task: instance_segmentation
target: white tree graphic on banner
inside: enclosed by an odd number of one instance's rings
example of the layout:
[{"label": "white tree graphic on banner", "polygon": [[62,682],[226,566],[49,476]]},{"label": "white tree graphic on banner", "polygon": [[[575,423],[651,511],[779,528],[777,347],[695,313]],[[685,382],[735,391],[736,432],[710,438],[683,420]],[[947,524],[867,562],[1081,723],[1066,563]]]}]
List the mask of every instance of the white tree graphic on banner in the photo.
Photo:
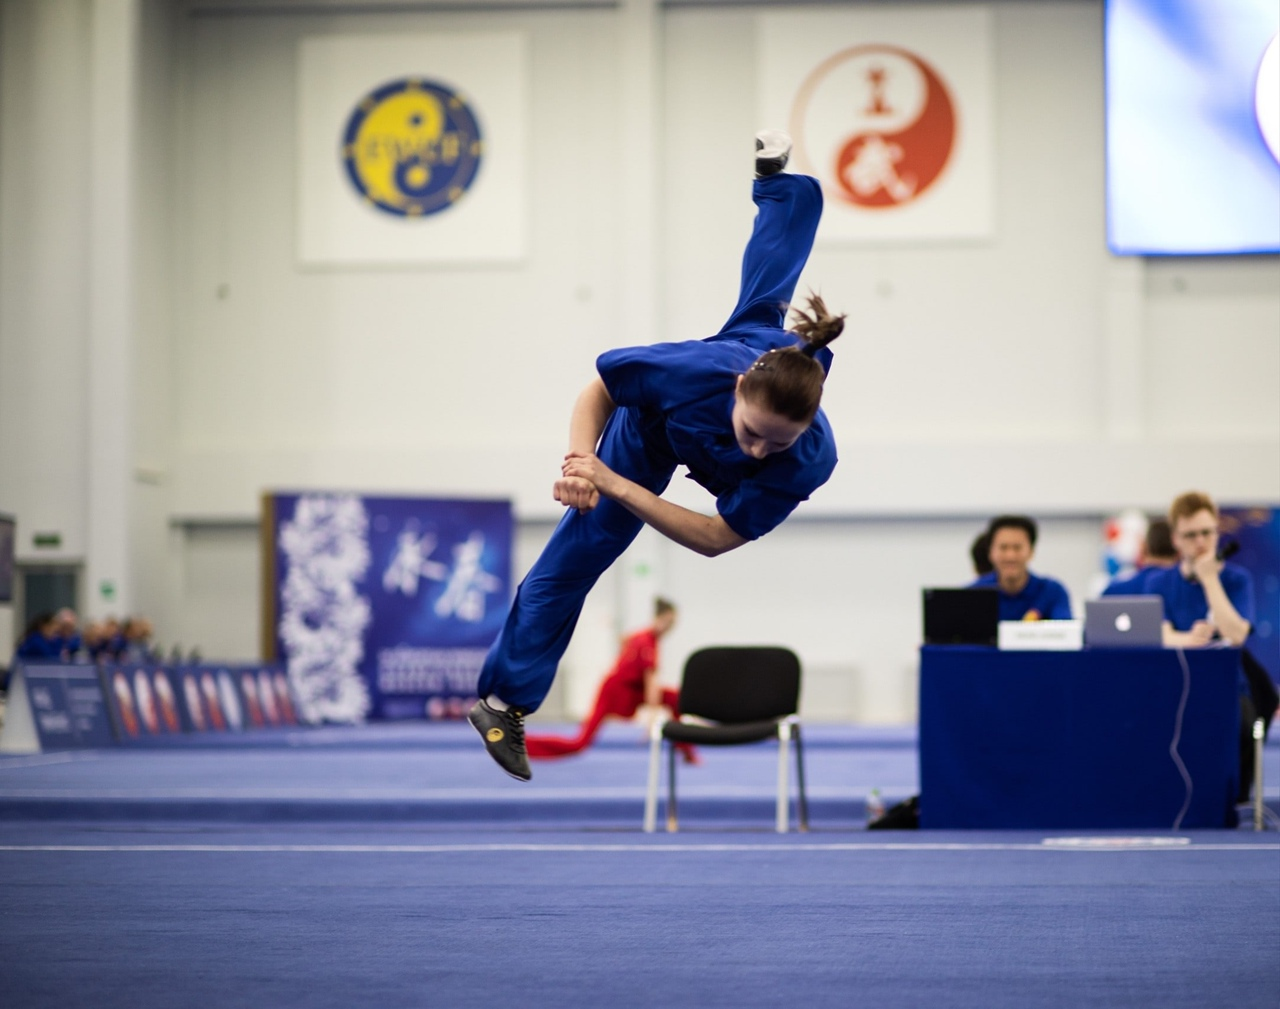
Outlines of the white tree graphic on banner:
[{"label": "white tree graphic on banner", "polygon": [[363,635],[371,617],[369,601],[357,593],[356,586],[370,565],[367,512],[359,498],[354,496],[311,495],[298,498],[293,519],[282,526],[279,541],[287,562],[279,634],[288,654],[288,672],[300,700],[303,716],[309,721],[362,722],[370,709],[370,696],[357,667],[363,657]]}]

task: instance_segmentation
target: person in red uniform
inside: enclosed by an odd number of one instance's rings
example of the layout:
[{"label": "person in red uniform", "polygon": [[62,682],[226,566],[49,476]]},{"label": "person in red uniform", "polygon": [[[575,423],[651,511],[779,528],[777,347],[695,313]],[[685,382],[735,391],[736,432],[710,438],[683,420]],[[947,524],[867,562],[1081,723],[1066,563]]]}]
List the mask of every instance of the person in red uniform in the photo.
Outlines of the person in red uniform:
[{"label": "person in red uniform", "polygon": [[[655,601],[654,624],[625,638],[612,670],[600,687],[593,710],[583,722],[576,737],[526,735],[526,745],[529,758],[553,758],[578,753],[591,744],[606,716],[632,718],[642,704],[661,705],[669,709],[674,717],[678,717],[678,690],[662,687],[657,678],[659,640],[673,627],[677,616],[676,608],[670,601],[660,598]],[[696,762],[695,750],[687,744],[679,744],[685,762]]]}]

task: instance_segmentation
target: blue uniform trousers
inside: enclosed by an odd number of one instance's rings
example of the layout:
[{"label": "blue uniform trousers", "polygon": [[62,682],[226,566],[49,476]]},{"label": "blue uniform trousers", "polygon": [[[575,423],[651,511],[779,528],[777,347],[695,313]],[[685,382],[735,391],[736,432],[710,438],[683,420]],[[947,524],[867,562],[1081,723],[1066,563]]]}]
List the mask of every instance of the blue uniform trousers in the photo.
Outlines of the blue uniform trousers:
[{"label": "blue uniform trousers", "polygon": [[[588,513],[569,509],[518,589],[503,628],[486,657],[477,688],[480,697],[496,694],[502,701],[529,711],[536,710],[550,690],[559,662],[569,644],[587,594],[604,571],[611,566],[638,534],[643,522],[617,503],[604,498]],[[819,184],[808,176],[780,174],[756,180],[752,196],[759,210],[744,257],[739,301],[727,324],[714,339],[742,338],[752,330],[780,331],[797,281],[810,252],[823,205]],[[614,471],[660,496],[679,462],[666,446],[645,445],[634,409],[619,406],[607,422],[597,450],[598,457]]]}]

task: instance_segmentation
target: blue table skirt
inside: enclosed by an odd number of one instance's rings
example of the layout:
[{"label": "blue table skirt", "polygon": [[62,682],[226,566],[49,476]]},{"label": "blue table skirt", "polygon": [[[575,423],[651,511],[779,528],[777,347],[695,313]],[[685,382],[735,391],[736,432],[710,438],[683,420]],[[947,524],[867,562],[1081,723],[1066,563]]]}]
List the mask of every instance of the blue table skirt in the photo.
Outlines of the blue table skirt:
[{"label": "blue table skirt", "polygon": [[920,732],[921,826],[929,828],[1033,829],[1172,828],[1182,812],[1181,829],[1234,826],[1238,762],[1240,652],[1233,649],[1187,651],[1189,687],[1177,751],[1191,779],[1190,793],[1171,751],[1185,676],[1176,651],[1165,649],[1095,649],[1076,652],[1005,652],[977,646],[925,646],[920,651]]}]

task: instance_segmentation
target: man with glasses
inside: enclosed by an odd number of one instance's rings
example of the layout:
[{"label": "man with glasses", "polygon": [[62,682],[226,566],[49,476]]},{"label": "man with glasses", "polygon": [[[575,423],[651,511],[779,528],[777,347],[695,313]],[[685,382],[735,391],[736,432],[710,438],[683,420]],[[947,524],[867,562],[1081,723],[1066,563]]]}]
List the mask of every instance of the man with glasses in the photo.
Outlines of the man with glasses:
[{"label": "man with glasses", "polygon": [[1150,576],[1144,589],[1147,593],[1160,595],[1164,602],[1164,642],[1167,647],[1203,647],[1218,639],[1233,646],[1243,646],[1255,620],[1254,588],[1250,573],[1242,567],[1222,561],[1218,556],[1218,511],[1211,497],[1199,492],[1187,492],[1175,499],[1170,508],[1169,519],[1178,562],[1175,566]]}]

